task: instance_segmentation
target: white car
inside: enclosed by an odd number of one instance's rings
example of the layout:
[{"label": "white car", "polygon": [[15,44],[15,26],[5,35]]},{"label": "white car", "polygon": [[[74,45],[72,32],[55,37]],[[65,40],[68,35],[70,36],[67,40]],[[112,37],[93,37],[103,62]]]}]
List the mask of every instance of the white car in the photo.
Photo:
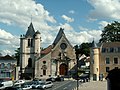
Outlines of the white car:
[{"label": "white car", "polygon": [[23,80],[18,80],[14,82],[14,85],[20,85],[25,83],[25,81]]},{"label": "white car", "polygon": [[4,88],[13,86],[13,81],[2,81],[4,82],[0,82],[0,90],[4,89]]},{"label": "white car", "polygon": [[32,88],[37,89],[35,88],[39,88],[39,86],[40,86],[44,83],[46,82],[43,81],[39,82],[33,82],[32,86],[31,84]]},{"label": "white car", "polygon": [[49,88],[52,88],[53,84],[51,81],[46,81],[48,82],[42,83],[37,87],[43,89]]},{"label": "white car", "polygon": [[25,90],[29,90],[33,87],[30,85],[24,85],[22,89]]}]

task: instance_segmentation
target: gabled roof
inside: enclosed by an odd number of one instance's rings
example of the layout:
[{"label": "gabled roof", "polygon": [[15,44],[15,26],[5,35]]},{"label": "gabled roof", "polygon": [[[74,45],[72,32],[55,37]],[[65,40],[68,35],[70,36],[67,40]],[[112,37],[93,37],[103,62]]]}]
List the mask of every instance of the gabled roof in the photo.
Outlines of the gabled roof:
[{"label": "gabled roof", "polygon": [[51,45],[49,46],[43,50],[42,49],[41,54],[44,54],[45,55],[49,53],[50,51],[51,53],[52,46]]},{"label": "gabled roof", "polygon": [[0,60],[16,60],[14,58],[8,55],[4,56],[2,56],[1,55]]},{"label": "gabled roof", "polygon": [[53,47],[54,46],[58,43],[61,38],[63,34],[65,35],[63,30],[65,29],[60,28],[60,29],[53,43]]},{"label": "gabled roof", "polygon": [[97,48],[97,45],[94,40],[92,42],[92,46],[93,48]]},{"label": "gabled roof", "polygon": [[31,22],[30,26],[29,26],[27,31],[25,37],[34,37],[32,36],[36,33],[35,32],[32,22]]}]

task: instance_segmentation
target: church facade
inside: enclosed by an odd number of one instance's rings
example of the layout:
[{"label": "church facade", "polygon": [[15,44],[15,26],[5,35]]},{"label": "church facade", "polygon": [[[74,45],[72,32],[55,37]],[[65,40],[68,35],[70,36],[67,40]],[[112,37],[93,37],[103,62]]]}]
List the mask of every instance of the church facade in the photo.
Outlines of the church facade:
[{"label": "church facade", "polygon": [[52,44],[53,45],[50,45],[46,48],[42,50],[41,49],[41,36],[39,31],[35,31],[33,26],[32,23],[31,23],[25,35],[21,35],[20,40],[20,69],[21,77],[23,78],[27,78],[29,76],[31,78],[38,78],[46,76],[54,76],[59,75],[64,76],[69,75],[74,72],[75,72],[76,61],[76,57],[74,48],[73,47],[66,37],[65,32],[64,34],[64,29],[60,28],[60,29],[55,39]]}]

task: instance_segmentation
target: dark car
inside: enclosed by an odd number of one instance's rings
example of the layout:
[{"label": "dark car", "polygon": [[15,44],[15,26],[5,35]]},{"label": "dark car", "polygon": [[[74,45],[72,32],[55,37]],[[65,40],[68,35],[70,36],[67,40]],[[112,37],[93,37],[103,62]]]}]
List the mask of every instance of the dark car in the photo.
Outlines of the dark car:
[{"label": "dark car", "polygon": [[57,78],[55,78],[55,81],[64,81],[64,77],[57,76]]},{"label": "dark car", "polygon": [[46,81],[50,81],[55,82],[55,78],[51,77],[49,78],[47,78]]},{"label": "dark car", "polygon": [[3,90],[24,90],[20,87],[7,87]]}]

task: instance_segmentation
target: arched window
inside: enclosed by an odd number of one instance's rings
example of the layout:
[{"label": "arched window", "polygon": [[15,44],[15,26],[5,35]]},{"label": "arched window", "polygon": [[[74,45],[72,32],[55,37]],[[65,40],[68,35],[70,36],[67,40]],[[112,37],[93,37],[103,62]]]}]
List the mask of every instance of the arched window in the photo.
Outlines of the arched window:
[{"label": "arched window", "polygon": [[31,43],[29,38],[28,41],[28,47],[30,47]]},{"label": "arched window", "polygon": [[33,47],[33,39],[31,39],[31,47]]},{"label": "arched window", "polygon": [[32,59],[30,57],[28,60],[28,67],[32,67]]}]

